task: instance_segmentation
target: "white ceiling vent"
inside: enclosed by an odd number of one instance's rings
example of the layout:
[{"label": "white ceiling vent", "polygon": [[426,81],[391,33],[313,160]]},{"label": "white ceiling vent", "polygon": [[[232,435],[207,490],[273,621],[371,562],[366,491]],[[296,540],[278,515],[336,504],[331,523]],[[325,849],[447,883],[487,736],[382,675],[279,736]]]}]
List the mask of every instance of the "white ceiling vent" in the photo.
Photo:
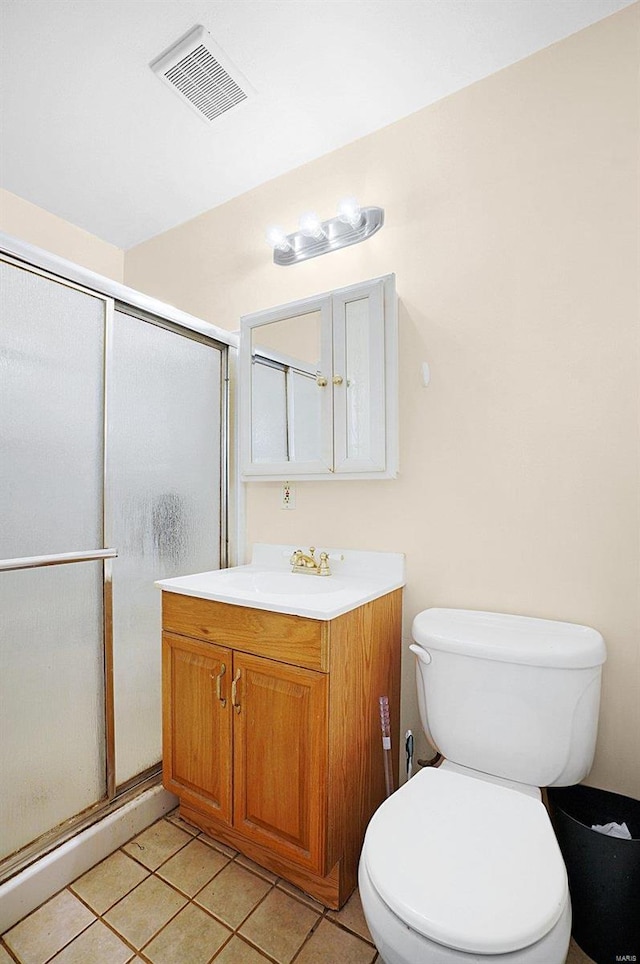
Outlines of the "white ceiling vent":
[{"label": "white ceiling vent", "polygon": [[151,69],[168,85],[203,119],[209,122],[244,103],[255,92],[249,83],[231,63],[223,52],[215,43],[208,32],[201,26],[196,26],[150,64]]}]

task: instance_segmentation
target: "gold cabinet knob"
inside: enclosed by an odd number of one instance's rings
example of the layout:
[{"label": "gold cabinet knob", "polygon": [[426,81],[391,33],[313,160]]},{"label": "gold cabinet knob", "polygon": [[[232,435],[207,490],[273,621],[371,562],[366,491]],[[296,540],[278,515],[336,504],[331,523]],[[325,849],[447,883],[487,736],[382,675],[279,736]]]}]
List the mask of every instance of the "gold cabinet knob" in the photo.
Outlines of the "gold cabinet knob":
[{"label": "gold cabinet knob", "polygon": [[328,379],[324,376],[319,374],[316,377],[316,384],[320,387],[326,387],[328,383]]},{"label": "gold cabinet knob", "polygon": [[343,382],[343,376],[339,375],[334,375],[332,379],[333,384],[336,385],[341,385]]}]

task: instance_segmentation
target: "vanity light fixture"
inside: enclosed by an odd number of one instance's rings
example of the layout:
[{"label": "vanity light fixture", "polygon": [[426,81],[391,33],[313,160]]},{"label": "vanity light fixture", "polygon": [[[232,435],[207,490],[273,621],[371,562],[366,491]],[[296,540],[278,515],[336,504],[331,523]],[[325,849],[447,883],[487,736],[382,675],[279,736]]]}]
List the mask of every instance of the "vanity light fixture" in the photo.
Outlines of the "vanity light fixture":
[{"label": "vanity light fixture", "polygon": [[292,247],[283,228],[274,225],[267,230],[266,237],[267,243],[276,250],[289,251]]},{"label": "vanity light fixture", "polygon": [[298,231],[287,235],[281,227],[271,227],[267,232],[267,240],[273,249],[273,262],[280,265],[290,265],[363,241],[378,231],[384,224],[384,210],[379,207],[369,207],[361,208],[355,198],[348,197],[339,202],[337,216],[322,222],[315,212],[307,212],[300,217]]},{"label": "vanity light fixture", "polygon": [[348,224],[354,229],[360,226],[362,219],[362,211],[357,201],[354,197],[345,197],[338,203],[337,215],[340,220]]},{"label": "vanity light fixture", "polygon": [[324,239],[326,236],[322,223],[318,215],[313,211],[309,211],[302,215],[299,220],[299,232],[306,237],[316,240]]}]

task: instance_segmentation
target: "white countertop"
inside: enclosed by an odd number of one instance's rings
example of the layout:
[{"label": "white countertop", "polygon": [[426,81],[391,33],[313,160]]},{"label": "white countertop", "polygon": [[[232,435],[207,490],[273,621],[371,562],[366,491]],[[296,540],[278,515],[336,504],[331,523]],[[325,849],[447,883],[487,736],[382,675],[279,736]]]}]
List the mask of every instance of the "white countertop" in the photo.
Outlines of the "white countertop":
[{"label": "white countertop", "polygon": [[322,548],[316,550],[317,559],[321,550],[329,553],[331,576],[322,576],[290,572],[289,557],[298,547],[307,553],[309,547],[257,544],[253,547],[252,560],[249,565],[188,575],[158,581],[154,584],[162,590],[242,606],[324,620],[332,619],[403,586],[405,582],[404,554],[398,553]]}]

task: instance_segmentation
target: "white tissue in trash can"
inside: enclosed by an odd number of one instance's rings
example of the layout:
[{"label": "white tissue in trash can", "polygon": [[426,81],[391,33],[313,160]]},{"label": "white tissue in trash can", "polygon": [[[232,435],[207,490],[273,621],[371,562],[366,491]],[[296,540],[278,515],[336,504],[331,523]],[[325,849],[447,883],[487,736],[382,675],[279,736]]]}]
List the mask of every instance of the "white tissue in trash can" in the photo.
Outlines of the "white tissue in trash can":
[{"label": "white tissue in trash can", "polygon": [[633,839],[626,823],[619,824],[614,822],[612,822],[605,825],[592,825],[591,829],[603,834],[623,839]]}]

